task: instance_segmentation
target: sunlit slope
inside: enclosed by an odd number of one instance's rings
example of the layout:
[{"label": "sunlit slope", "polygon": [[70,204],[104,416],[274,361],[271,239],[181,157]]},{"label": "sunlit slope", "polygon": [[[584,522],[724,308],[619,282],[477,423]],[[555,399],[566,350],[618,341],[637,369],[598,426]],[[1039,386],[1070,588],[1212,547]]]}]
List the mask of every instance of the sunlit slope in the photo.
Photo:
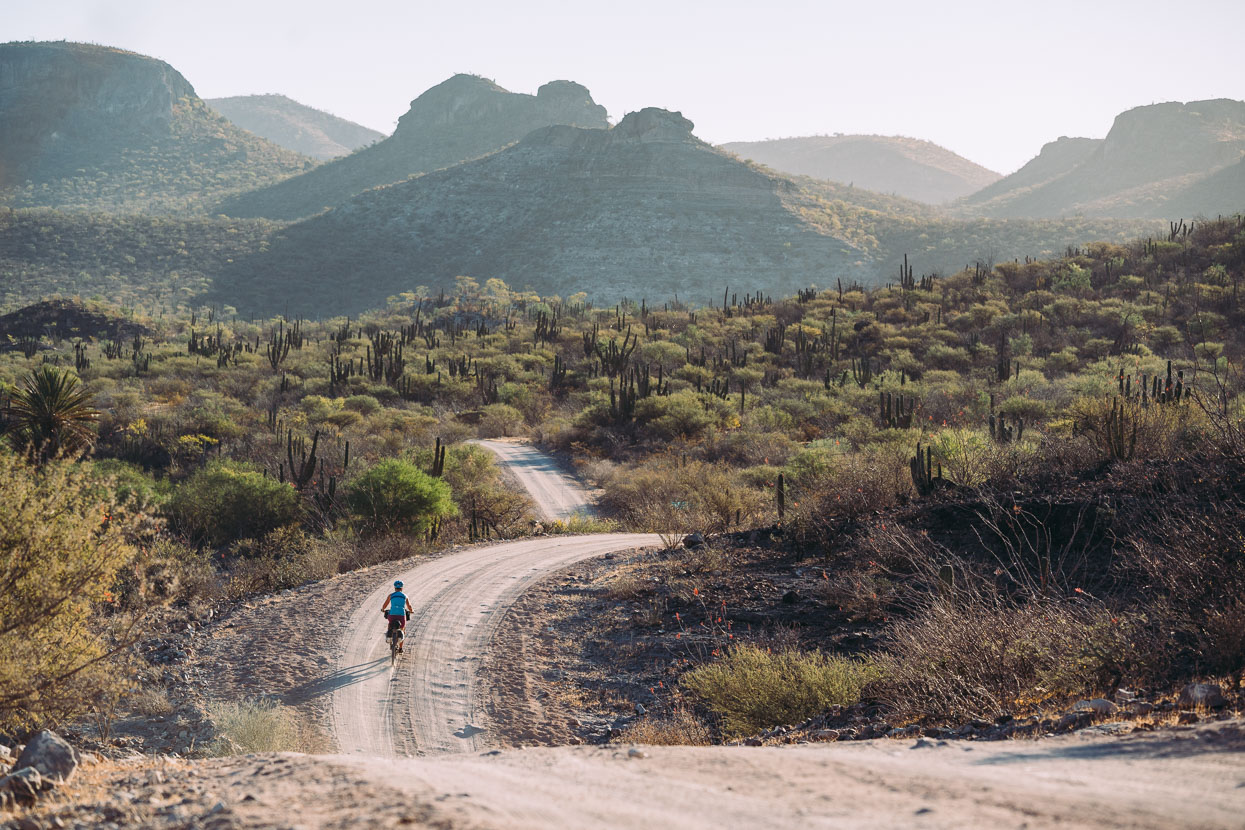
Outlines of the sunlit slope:
[{"label": "sunlit slope", "polygon": [[227,195],[275,181],[310,167],[314,161],[238,128],[199,99],[190,83],[167,63],[137,54],[100,46],[59,42],[0,44],[0,203],[10,206],[159,214],[203,212],[207,205]]}]

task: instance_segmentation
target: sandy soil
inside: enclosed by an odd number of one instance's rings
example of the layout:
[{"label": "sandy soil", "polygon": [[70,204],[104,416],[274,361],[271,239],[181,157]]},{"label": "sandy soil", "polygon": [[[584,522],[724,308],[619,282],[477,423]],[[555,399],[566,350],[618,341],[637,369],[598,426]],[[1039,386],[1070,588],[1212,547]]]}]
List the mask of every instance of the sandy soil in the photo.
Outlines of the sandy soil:
[{"label": "sandy soil", "polygon": [[777,747],[569,747],[395,760],[333,756],[248,756],[188,765],[183,762],[98,774],[71,801],[45,804],[38,827],[109,822],[124,827],[291,828],[399,827],[476,828],[758,828],[1240,828],[1245,801],[1245,735],[1236,724],[1103,741],[1079,734],[1033,742],[945,743],[877,740],[846,745]]}]

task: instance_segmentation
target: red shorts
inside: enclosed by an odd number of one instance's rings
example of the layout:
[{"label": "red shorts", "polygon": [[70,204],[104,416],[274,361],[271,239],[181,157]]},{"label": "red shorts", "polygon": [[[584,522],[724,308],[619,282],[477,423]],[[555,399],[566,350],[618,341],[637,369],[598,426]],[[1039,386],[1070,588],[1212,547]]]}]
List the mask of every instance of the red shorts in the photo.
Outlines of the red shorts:
[{"label": "red shorts", "polygon": [[387,618],[389,622],[389,628],[391,629],[396,627],[404,630],[406,621],[405,614],[401,615],[388,615]]}]

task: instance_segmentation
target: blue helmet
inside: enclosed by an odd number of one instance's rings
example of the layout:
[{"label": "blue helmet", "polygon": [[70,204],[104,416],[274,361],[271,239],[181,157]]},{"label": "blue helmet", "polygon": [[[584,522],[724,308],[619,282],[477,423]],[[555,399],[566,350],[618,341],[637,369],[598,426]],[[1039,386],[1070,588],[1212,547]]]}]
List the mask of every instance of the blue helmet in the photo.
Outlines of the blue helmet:
[{"label": "blue helmet", "polygon": [[394,588],[397,590],[401,590],[403,587],[403,582],[397,579],[394,583]]}]

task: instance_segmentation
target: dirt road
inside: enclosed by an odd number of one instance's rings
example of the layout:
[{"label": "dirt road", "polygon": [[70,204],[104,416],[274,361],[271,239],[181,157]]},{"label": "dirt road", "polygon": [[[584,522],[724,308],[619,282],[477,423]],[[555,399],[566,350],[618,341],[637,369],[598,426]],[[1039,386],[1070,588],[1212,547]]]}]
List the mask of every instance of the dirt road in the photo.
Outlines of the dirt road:
[{"label": "dirt road", "polygon": [[490,745],[475,710],[476,674],[498,622],[512,603],[534,582],[561,568],[590,557],[659,543],[658,536],[643,534],[600,534],[574,537],[542,537],[469,550],[420,565],[400,576],[413,609],[404,653],[395,668],[390,668],[381,609],[392,587],[388,580],[381,584],[353,612],[338,660],[332,706],[332,726],[340,751],[386,757],[479,750]]},{"label": "dirt road", "polygon": [[546,520],[565,519],[578,514],[590,514],[593,510],[587,492],[575,478],[562,471],[548,455],[525,443],[503,440],[483,440],[475,442],[494,453],[528,492]]}]

